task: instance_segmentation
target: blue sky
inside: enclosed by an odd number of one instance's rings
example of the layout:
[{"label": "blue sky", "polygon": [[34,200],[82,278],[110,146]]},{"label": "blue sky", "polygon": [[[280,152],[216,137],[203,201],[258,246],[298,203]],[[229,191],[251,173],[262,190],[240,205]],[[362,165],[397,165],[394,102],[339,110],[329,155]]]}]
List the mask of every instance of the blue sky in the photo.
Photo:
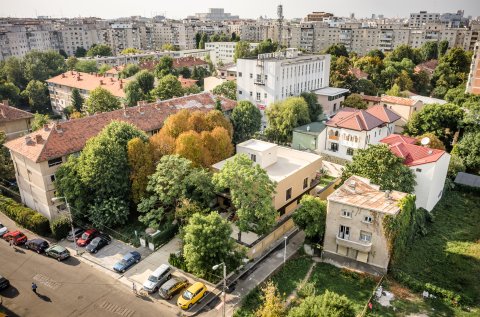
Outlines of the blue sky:
[{"label": "blue sky", "polygon": [[284,14],[286,18],[301,17],[312,11],[323,11],[332,12],[339,16],[348,16],[353,11],[357,17],[371,16],[372,13],[383,14],[387,17],[407,17],[409,13],[424,10],[441,13],[446,12],[455,12],[459,9],[465,10],[465,15],[480,16],[480,0],[382,0],[285,0],[281,1],[263,0],[180,0],[174,1],[168,0],[15,0],[0,0],[0,16],[31,17],[42,15],[57,17],[96,16],[104,18],[111,18],[134,15],[142,15],[148,17],[158,14],[166,13],[168,18],[181,18],[199,12],[206,12],[208,7],[223,7],[226,11],[244,18],[256,18],[262,16],[274,17],[276,13],[276,6],[282,3],[284,7]]}]

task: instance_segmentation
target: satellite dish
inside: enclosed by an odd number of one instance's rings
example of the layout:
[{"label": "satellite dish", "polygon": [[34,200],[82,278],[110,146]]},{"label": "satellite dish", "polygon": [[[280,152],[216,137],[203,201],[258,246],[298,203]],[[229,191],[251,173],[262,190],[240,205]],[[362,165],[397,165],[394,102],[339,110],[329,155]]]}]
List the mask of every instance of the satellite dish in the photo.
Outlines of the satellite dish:
[{"label": "satellite dish", "polygon": [[428,137],[424,137],[423,139],[422,137],[421,143],[423,146],[427,146],[430,142],[430,139]]}]

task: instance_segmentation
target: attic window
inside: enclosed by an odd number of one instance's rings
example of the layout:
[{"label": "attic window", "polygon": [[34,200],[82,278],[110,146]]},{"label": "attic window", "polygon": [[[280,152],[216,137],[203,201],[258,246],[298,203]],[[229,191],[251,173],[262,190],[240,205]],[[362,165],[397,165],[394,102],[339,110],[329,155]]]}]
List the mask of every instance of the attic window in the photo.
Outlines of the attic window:
[{"label": "attic window", "polygon": [[62,161],[63,163],[61,156],[60,158],[56,158],[54,159],[48,160],[48,166],[51,167],[61,164],[62,164]]}]

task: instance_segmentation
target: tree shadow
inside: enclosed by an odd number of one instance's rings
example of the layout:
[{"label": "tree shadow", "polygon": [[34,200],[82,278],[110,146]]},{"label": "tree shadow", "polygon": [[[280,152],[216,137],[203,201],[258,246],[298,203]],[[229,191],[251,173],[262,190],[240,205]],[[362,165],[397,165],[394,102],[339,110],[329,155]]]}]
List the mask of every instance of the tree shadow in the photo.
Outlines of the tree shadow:
[{"label": "tree shadow", "polygon": [[19,293],[18,289],[11,285],[9,287],[4,290],[3,289],[0,293],[2,297],[10,298],[14,298],[18,296],[19,294]]},{"label": "tree shadow", "polygon": [[153,302],[153,300],[150,296],[146,295],[138,294],[137,297],[145,301]]},{"label": "tree shadow", "polygon": [[36,295],[41,299],[46,302],[52,302],[52,300],[46,295],[41,294],[37,292]]}]

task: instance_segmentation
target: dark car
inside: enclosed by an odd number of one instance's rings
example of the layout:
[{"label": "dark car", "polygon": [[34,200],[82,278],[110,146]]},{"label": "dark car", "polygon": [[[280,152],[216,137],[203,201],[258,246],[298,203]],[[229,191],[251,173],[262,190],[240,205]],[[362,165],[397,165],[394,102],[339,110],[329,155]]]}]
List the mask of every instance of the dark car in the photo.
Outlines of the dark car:
[{"label": "dark car", "polygon": [[95,238],[87,245],[86,250],[91,253],[97,253],[98,251],[99,250],[105,246],[111,243],[111,238],[107,235],[103,234]]},{"label": "dark car", "polygon": [[15,231],[9,232],[3,235],[3,238],[7,241],[13,241],[11,242],[15,245],[19,245],[23,244],[27,241],[27,237],[21,232],[17,230],[18,231]]},{"label": "dark car", "polygon": [[58,245],[54,245],[45,250],[45,254],[50,257],[57,259],[59,261],[63,260],[69,257],[70,257],[70,253],[67,249],[62,246]]},{"label": "dark car", "polygon": [[78,246],[80,246],[82,247],[87,245],[95,238],[100,235],[100,232],[98,230],[94,229],[88,229],[82,234],[80,238],[78,238],[76,242]]},{"label": "dark car", "polygon": [[25,244],[25,246],[26,248],[34,251],[40,254],[40,253],[45,252],[45,251],[49,246],[48,242],[42,239],[31,239],[33,240],[28,240]]},{"label": "dark car", "polygon": [[173,277],[166,282],[160,287],[159,291],[159,295],[163,298],[168,300],[172,298],[175,294],[179,292],[184,288],[188,286],[188,281],[186,278],[182,277]]},{"label": "dark car", "polygon": [[136,252],[135,250],[124,255],[124,257],[120,261],[115,264],[113,268],[116,272],[120,272],[122,273],[126,271],[129,268],[136,263],[140,262],[141,257],[140,253]]},{"label": "dark car", "polygon": [[9,280],[4,277],[0,275],[0,290],[3,290],[9,287],[10,285],[10,284]]},{"label": "dark car", "polygon": [[79,228],[74,228],[73,233],[73,235],[71,229],[69,232],[66,239],[69,241],[74,242],[74,240],[76,240],[80,237],[81,237],[82,235],[85,231],[85,229]]}]

